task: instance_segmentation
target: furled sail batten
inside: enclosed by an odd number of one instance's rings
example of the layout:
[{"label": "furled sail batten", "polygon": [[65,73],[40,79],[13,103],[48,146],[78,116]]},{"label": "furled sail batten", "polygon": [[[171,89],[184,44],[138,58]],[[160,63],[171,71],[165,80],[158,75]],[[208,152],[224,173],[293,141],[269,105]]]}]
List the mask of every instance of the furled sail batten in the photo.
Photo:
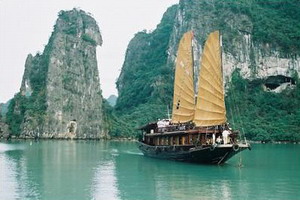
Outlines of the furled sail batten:
[{"label": "furled sail batten", "polygon": [[194,119],[194,123],[198,126],[211,126],[223,124],[226,122],[226,112],[224,98],[223,78],[222,74],[221,61],[221,52],[219,35],[219,31],[214,31],[216,32],[211,33],[206,41],[201,61],[201,66],[199,74],[199,78],[198,87],[199,87],[195,112]]},{"label": "furled sail batten", "polygon": [[180,41],[177,56],[176,64],[175,69],[174,92],[173,98],[172,121],[174,123],[180,123],[187,122],[193,120],[195,108],[194,86],[193,71],[192,43],[193,35],[192,31],[185,33]]}]

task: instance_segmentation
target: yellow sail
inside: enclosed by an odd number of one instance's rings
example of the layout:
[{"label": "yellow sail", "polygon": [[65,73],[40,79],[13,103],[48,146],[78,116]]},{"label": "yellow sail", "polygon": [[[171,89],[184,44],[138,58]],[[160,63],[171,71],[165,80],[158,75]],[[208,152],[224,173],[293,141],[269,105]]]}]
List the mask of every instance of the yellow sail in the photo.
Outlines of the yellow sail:
[{"label": "yellow sail", "polygon": [[216,32],[211,33],[206,41],[201,61],[201,66],[199,74],[198,91],[197,102],[195,111],[194,122],[197,126],[211,126],[223,124],[226,122],[226,112],[224,98],[223,78],[222,73],[221,64],[221,51],[219,35],[219,31],[214,31]]},{"label": "yellow sail", "polygon": [[181,123],[193,120],[195,107],[194,87],[193,78],[193,68],[192,45],[192,41],[193,35],[192,31],[185,33],[180,41],[178,50],[177,55],[175,71],[174,90],[173,102],[172,117],[172,123]]}]

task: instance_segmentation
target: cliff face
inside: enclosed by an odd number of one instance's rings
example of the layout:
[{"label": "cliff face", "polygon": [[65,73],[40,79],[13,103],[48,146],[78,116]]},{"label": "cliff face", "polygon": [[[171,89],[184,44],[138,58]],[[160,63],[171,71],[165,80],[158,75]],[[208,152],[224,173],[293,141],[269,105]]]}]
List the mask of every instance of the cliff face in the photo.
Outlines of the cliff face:
[{"label": "cliff face", "polygon": [[8,107],[10,103],[10,99],[8,102],[4,103],[0,103],[0,140],[3,137],[7,138],[8,137],[10,132],[9,131],[8,125],[5,122],[5,116],[7,112]]},{"label": "cliff face", "polygon": [[[193,30],[196,38],[195,59],[196,66],[199,66],[199,59],[201,59],[201,52],[205,41],[209,33],[215,30],[220,30],[222,35],[223,45],[223,69],[226,82],[230,81],[232,73],[235,69],[240,69],[242,76],[247,79],[255,79],[257,78],[266,79],[271,76],[276,76],[280,75],[292,78],[295,72],[300,73],[299,42],[291,35],[296,34],[291,26],[299,26],[299,23],[294,20],[292,14],[287,14],[289,12],[293,13],[293,10],[287,11],[293,8],[293,4],[300,5],[295,0],[285,4],[273,2],[266,3],[253,1],[240,1],[228,3],[222,2],[215,0],[195,0],[191,1],[181,0],[175,21],[175,24],[169,45],[169,49],[170,55],[167,61],[172,67],[176,56],[179,40],[186,31]],[[275,24],[274,20],[278,20]]]},{"label": "cliff face", "polygon": [[1,122],[1,117],[0,120],[0,140],[2,137],[7,138],[9,137],[9,129],[7,124],[2,121]]},{"label": "cliff face", "polygon": [[[156,118],[166,117],[167,107],[171,105],[173,89],[174,64],[180,39],[186,31],[193,30],[195,35],[194,58],[197,75],[204,43],[209,33],[216,30],[221,30],[223,45],[223,68],[226,88],[231,91],[227,99],[227,105],[237,104],[249,101],[253,102],[251,109],[257,111],[250,116],[243,116],[239,128],[243,122],[248,123],[250,119],[259,117],[262,121],[268,119],[261,124],[270,124],[265,128],[270,136],[275,124],[288,122],[296,131],[295,121],[300,114],[296,108],[300,101],[297,95],[299,89],[293,90],[296,86],[297,76],[300,72],[300,59],[298,59],[300,53],[299,28],[300,13],[297,9],[299,2],[294,0],[286,2],[269,1],[265,2],[253,0],[249,1],[241,0],[229,2],[214,0],[181,0],[178,6],[173,7],[176,11],[172,18],[163,18],[161,23],[153,33],[138,33],[129,44],[121,74],[117,83],[119,96],[116,107],[126,113],[124,117],[127,122],[134,120],[139,125]],[[243,93],[250,99],[244,99],[240,96],[240,102],[233,102],[232,94],[240,92],[236,87],[231,85],[234,73],[238,71],[241,76],[236,75],[234,84],[244,83]],[[287,109],[284,102],[292,102],[289,111],[291,119],[278,120],[270,123],[270,119],[262,115],[272,116],[276,115],[284,117]],[[162,38],[152,37],[163,23],[168,24],[173,28],[160,30],[166,35]],[[268,102],[262,102],[266,97],[282,103],[273,105]],[[145,52],[152,55],[160,53],[166,53],[164,57],[157,56],[153,59],[149,56],[144,56]],[[264,92],[271,90],[279,93],[286,89],[292,90],[276,95]],[[147,50],[154,42],[166,44],[159,49],[156,44]],[[227,113],[234,113],[228,105]],[[276,132],[284,132],[279,127]],[[275,111],[267,108],[276,107]],[[256,126],[250,123],[249,128]],[[229,121],[233,121],[231,115]],[[261,134],[255,130],[255,134]]]},{"label": "cliff face", "polygon": [[8,121],[17,121],[9,118],[18,118],[18,122],[11,122],[10,125],[14,133],[18,132],[22,135],[45,137],[63,137],[67,134],[81,138],[98,138],[104,135],[102,115],[102,98],[99,79],[96,56],[96,46],[102,44],[102,38],[97,23],[91,16],[87,15],[84,11],[74,9],[70,11],[61,11],[54,27],[54,30],[42,54],[38,54],[34,56],[30,55],[27,57],[20,93],[16,95],[11,104],[8,114]]},{"label": "cliff face", "polygon": [[[119,119],[117,126],[123,126],[115,130],[117,131],[112,130],[113,135],[123,134],[128,136],[134,134],[135,130],[134,129],[147,122],[154,120],[159,117],[166,117],[168,107],[167,106],[171,99],[170,92],[171,94],[172,80],[172,69],[166,66],[168,55],[167,51],[171,32],[173,28],[177,6],[172,6],[167,10],[162,19],[161,22],[153,32],[148,33],[145,31],[137,33],[133,39],[129,43],[121,73],[117,81],[117,86],[119,93],[115,110]],[[148,108],[156,108],[148,112]]]},{"label": "cliff face", "polygon": [[142,32],[137,33],[133,39],[129,43],[121,73],[117,81],[117,87],[119,94],[116,106],[117,110],[121,110],[135,107],[140,104],[149,103],[166,102],[171,99],[163,94],[170,92],[168,91],[172,78],[172,69],[166,67],[166,65],[168,54],[167,50],[171,31],[173,27],[175,14],[176,14],[177,6],[173,6],[167,10],[162,19],[161,22],[152,33]]}]

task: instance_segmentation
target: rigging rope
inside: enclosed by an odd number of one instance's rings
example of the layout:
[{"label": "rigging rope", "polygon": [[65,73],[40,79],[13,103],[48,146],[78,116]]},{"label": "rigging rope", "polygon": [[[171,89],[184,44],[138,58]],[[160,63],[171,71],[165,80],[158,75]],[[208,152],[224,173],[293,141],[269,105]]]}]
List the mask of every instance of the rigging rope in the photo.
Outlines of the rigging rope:
[{"label": "rigging rope", "polygon": [[[230,111],[232,118],[234,126],[237,127],[238,124],[240,124],[241,132],[243,134],[239,134],[241,140],[243,137],[245,140],[245,132],[243,126],[244,126],[243,122],[241,118],[241,114],[238,103],[237,95],[235,91],[235,87],[231,81],[230,86],[231,90],[230,99],[229,99],[231,104],[230,109]],[[242,162],[242,152],[240,152],[239,156],[239,160],[237,165],[240,169],[243,165]],[[234,116],[237,119],[235,120],[234,121]],[[235,115],[232,113],[236,113]],[[236,126],[235,124],[236,123]]]}]

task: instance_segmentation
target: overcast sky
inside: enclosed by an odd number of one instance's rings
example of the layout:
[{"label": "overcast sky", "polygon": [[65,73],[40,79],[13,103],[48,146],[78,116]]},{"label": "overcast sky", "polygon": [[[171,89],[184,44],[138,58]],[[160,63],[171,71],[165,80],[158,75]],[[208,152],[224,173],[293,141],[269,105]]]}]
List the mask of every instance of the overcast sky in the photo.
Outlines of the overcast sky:
[{"label": "overcast sky", "polygon": [[115,87],[115,82],[120,72],[124,60],[126,48],[130,40],[136,32],[144,30],[153,30],[160,21],[164,12],[170,6],[179,2],[179,0],[47,0],[0,0],[0,103],[5,102],[14,96],[19,90],[24,70],[25,60],[29,53],[34,55],[38,52],[42,52],[49,38],[60,10],[69,10],[75,7],[91,13],[98,23],[103,39],[103,46],[97,48],[97,56],[101,87],[105,98],[112,94],[117,94]]}]

